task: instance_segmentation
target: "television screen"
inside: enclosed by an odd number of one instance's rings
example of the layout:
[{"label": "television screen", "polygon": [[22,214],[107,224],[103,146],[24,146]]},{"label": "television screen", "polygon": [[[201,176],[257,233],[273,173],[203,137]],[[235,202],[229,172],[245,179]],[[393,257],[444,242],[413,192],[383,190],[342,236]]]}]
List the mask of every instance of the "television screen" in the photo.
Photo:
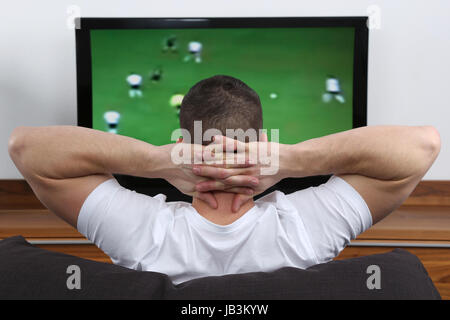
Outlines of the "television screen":
[{"label": "television screen", "polygon": [[179,127],[179,111],[183,97],[194,84],[203,79],[216,75],[228,75],[242,80],[259,94],[262,103],[264,127],[268,132],[270,140],[271,129],[279,129],[279,142],[289,144],[366,125],[367,42],[366,17],[343,17],[339,18],[245,18],[175,19],[111,18],[81,18],[81,27],[77,32],[78,118],[79,125],[133,137],[157,145],[172,143],[172,132]]},{"label": "television screen", "polygon": [[[353,128],[353,82],[354,28],[245,28],[225,29],[95,30],[91,31],[93,128],[106,131],[110,130],[158,145],[171,143],[171,134],[179,125],[178,115],[180,103],[190,87],[200,80],[219,74],[229,75],[242,80],[259,94],[263,110],[264,127],[270,135],[270,129],[279,129],[280,143],[292,143]],[[111,120],[115,123],[111,129],[107,123]]]}]

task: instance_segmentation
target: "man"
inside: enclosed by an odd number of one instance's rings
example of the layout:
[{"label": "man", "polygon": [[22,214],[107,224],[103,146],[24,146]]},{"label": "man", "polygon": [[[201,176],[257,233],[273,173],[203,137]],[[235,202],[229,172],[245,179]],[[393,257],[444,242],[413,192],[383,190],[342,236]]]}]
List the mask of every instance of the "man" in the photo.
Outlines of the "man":
[{"label": "man", "polygon": [[183,101],[184,95],[179,93],[175,93],[175,94],[171,96],[169,102],[170,106],[174,109],[178,118],[180,113],[182,101]]},{"label": "man", "polygon": [[[291,145],[269,143],[261,134],[258,141],[243,142],[217,135],[211,144],[203,140],[202,152],[194,152],[194,159],[226,158],[242,154],[247,156],[253,147],[275,146],[279,148],[279,166],[276,174],[262,176],[259,164],[244,163],[223,165],[174,163],[172,151],[181,144],[155,146],[130,138],[85,128],[56,126],[39,128],[23,127],[15,129],[10,138],[9,149],[11,157],[38,197],[49,209],[74,226],[110,256],[114,263],[130,268],[165,273],[176,283],[203,276],[256,271],[270,271],[286,266],[304,268],[333,259],[352,239],[389,214],[407,198],[437,157],[440,147],[439,133],[433,127],[379,126],[359,128]],[[241,81],[227,76],[216,76],[196,83],[183,99],[180,116],[180,125],[185,131],[182,137],[195,136],[193,120],[201,120],[204,132],[212,128],[223,130],[233,128],[262,129],[262,112],[258,95]],[[149,197],[121,187],[113,177],[112,172],[152,178],[164,178],[184,193],[193,196],[192,204],[183,202],[166,202],[164,195]],[[326,184],[287,194],[277,191],[255,201],[252,196],[263,191],[285,177],[299,177],[334,174]],[[231,152],[213,154],[206,151],[211,145]]]},{"label": "man", "polygon": [[159,66],[157,67],[151,71],[149,77],[152,82],[153,83],[157,83],[161,81],[162,77],[162,72],[163,74],[162,68],[163,67]]},{"label": "man", "polygon": [[188,45],[188,55],[184,57],[184,62],[187,62],[194,58],[196,63],[200,63],[202,62],[202,58],[201,58],[203,46],[201,42],[197,41],[190,41]]},{"label": "man", "polygon": [[129,96],[130,98],[134,98],[135,96],[142,97],[141,84],[142,86],[142,76],[133,72],[125,78],[127,82],[130,87],[129,92]]},{"label": "man", "polygon": [[327,103],[331,101],[334,97],[338,102],[343,103],[345,103],[345,99],[342,93],[339,79],[334,76],[329,76],[327,77],[326,82],[326,92],[322,95],[323,102]]},{"label": "man", "polygon": [[163,40],[163,46],[162,50],[164,53],[167,52],[175,53],[178,51],[177,44],[177,38],[175,35],[171,35],[169,36]]},{"label": "man", "polygon": [[108,127],[108,132],[112,133],[117,134],[118,130],[118,127],[120,119],[121,116],[119,112],[115,111],[108,111],[104,113],[103,117]]}]

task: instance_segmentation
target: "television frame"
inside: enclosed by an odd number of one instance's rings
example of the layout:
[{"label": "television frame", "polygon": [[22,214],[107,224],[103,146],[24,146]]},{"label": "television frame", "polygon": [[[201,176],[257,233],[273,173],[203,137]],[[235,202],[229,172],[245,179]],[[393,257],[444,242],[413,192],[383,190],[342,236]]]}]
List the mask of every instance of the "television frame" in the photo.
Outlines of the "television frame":
[{"label": "television frame", "polygon": [[[77,102],[77,126],[92,128],[92,80],[90,31],[94,29],[173,29],[196,28],[288,28],[351,27],[355,28],[353,75],[353,128],[367,126],[367,93],[368,47],[368,29],[367,25],[368,17],[364,16],[358,17],[228,17],[206,18],[92,18],[77,18],[75,31],[76,45]],[[115,175],[120,184],[126,187],[148,195],[155,195],[159,193],[165,193],[169,201],[178,200],[189,201],[190,197],[182,194],[163,179],[151,179],[121,175]],[[291,178],[285,179],[269,189],[260,196],[275,190],[279,190],[288,193],[305,188],[322,184],[327,181],[330,175],[301,178]]]}]

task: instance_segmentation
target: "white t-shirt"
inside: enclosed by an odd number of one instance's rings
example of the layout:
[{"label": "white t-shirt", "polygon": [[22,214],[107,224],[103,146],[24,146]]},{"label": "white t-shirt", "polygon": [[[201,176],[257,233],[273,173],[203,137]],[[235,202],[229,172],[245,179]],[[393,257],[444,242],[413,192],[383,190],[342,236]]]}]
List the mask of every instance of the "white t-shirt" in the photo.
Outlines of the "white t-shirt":
[{"label": "white t-shirt", "polygon": [[202,49],[202,45],[201,43],[196,41],[191,41],[193,42],[189,42],[188,47],[190,52],[200,52]]},{"label": "white t-shirt", "polygon": [[255,206],[233,223],[223,226],[212,223],[201,215],[188,202],[165,202],[165,195],[147,196],[121,187],[114,178],[100,184],[86,199],[80,211],[78,222],[78,230],[111,257],[113,263],[136,270],[160,272],[169,275],[175,284],[199,277],[260,271],[268,272],[287,266],[306,268],[316,264],[330,261],[353,239],[372,225],[372,219],[368,207],[356,190],[341,178],[333,176],[327,183],[286,195],[278,190],[255,201]]},{"label": "white t-shirt", "polygon": [[119,113],[115,111],[109,111],[104,113],[104,118],[107,123],[112,124],[117,124],[119,121],[121,116],[120,113]]},{"label": "white t-shirt", "polygon": [[142,81],[142,76],[141,76],[137,74],[130,74],[126,79],[130,86],[131,85],[141,85]]},{"label": "white t-shirt", "polygon": [[338,79],[334,78],[328,78],[326,81],[326,88],[327,92],[337,93],[341,91],[340,88],[340,84]]}]

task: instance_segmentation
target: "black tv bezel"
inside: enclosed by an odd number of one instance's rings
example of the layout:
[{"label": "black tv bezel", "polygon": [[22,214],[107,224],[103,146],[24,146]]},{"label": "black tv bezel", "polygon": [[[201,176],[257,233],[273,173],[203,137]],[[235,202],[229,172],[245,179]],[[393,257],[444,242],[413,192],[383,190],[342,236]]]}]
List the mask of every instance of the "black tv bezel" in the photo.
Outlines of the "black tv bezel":
[{"label": "black tv bezel", "polygon": [[[368,16],[360,17],[229,17],[203,18],[78,18],[75,25],[76,51],[77,95],[77,120],[78,126],[92,128],[92,81],[90,31],[94,29],[155,29],[200,28],[286,28],[351,27],[355,28],[354,49],[353,90],[353,128],[367,126],[367,81],[368,59],[368,29],[367,24]],[[117,180],[124,186],[146,194],[153,195],[160,193],[166,194],[169,200],[189,200],[188,196],[183,195],[166,181],[161,179],[150,179],[121,175],[116,175]],[[280,190],[287,193],[323,183],[330,177],[326,176],[284,179],[263,194],[275,190]]]}]

